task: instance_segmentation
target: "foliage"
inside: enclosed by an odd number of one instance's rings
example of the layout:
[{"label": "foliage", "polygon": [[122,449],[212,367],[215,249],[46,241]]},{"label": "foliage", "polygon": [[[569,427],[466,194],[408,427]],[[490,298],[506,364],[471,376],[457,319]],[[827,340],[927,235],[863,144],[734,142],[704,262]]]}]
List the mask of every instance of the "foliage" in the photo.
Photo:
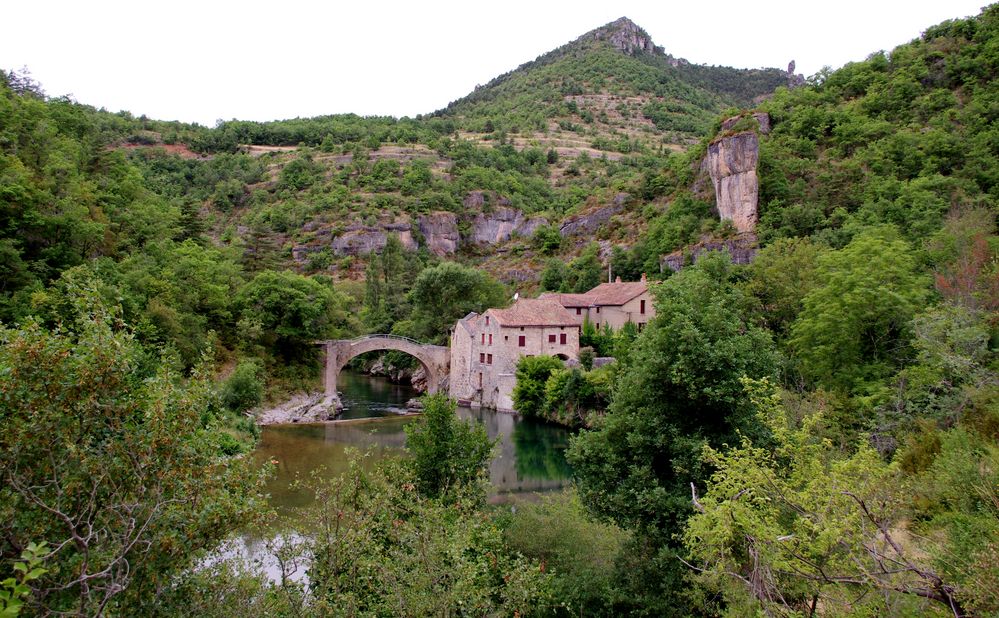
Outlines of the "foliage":
[{"label": "foliage", "polygon": [[503,306],[506,302],[506,294],[503,286],[485,272],[453,262],[445,262],[422,270],[416,279],[407,297],[413,306],[412,320],[414,335],[423,340],[441,342],[446,339],[449,327],[473,310],[480,313],[491,307]]},{"label": "foliage", "polygon": [[0,582],[0,615],[4,618],[13,618],[19,615],[24,605],[24,600],[31,592],[30,584],[45,575],[48,570],[41,566],[44,561],[43,554],[47,548],[45,542],[39,545],[31,541],[20,555],[20,560],[13,564],[14,575]]},{"label": "foliage", "polygon": [[253,327],[256,340],[259,344],[273,350],[286,361],[297,363],[314,357],[314,340],[331,337],[350,327],[350,319],[343,310],[347,299],[332,287],[329,281],[315,277],[309,278],[289,272],[263,271],[241,289],[235,300],[235,305],[238,310],[241,324]]},{"label": "foliage", "polygon": [[744,375],[762,377],[774,374],[777,360],[768,333],[748,322],[738,309],[745,304],[743,294],[731,283],[732,267],[723,254],[708,255],[656,288],[657,315],[635,340],[628,369],[619,376],[609,410],[592,431],[584,431],[573,438],[568,455],[578,477],[581,500],[597,516],[664,541],[679,527],[689,512],[689,486],[706,475],[698,454],[703,444],[720,445],[732,442],[739,430],[758,435],[740,380]]},{"label": "foliage", "polygon": [[477,509],[478,499],[465,499],[461,486],[451,486],[453,503],[428,499],[415,488],[419,480],[402,464],[389,464],[368,474],[356,462],[349,472],[338,478],[316,480],[315,530],[308,537],[305,548],[313,558],[309,569],[310,597],[307,607],[312,615],[522,615],[529,610],[541,611],[550,604],[549,578],[537,564],[517,556],[505,548],[501,530]]},{"label": "foliage", "polygon": [[548,379],[553,373],[562,369],[563,362],[554,356],[540,355],[538,356],[523,356],[517,361],[516,374],[516,382],[512,395],[514,409],[520,414],[526,417],[540,416],[545,400],[545,386]]},{"label": "foliage", "polygon": [[[897,464],[886,464],[872,447],[862,442],[854,453],[838,453],[830,441],[817,437],[815,429],[822,421],[821,412],[805,418],[798,424],[788,419],[771,384],[746,381],[762,420],[771,430],[772,444],[758,446],[748,439],[725,453],[706,447],[705,456],[716,468],[703,498],[693,497],[700,512],[691,518],[684,537],[702,583],[725,594],[729,615],[744,615],[760,609],[778,615],[814,614],[815,610],[903,614],[932,611],[964,616],[962,595],[949,573],[935,570],[923,550],[921,537],[914,535],[903,519],[908,488]],[[976,535],[980,539],[995,527],[994,513],[984,516],[993,523]]]},{"label": "foliage", "polygon": [[626,546],[628,534],[615,526],[594,521],[587,516],[575,492],[568,490],[544,496],[539,502],[520,502],[504,527],[504,537],[512,550],[544,565],[546,571],[552,574],[552,594],[561,604],[559,615],[607,615],[613,613],[614,601],[618,591],[614,581],[617,556]]},{"label": "foliage", "polygon": [[483,425],[460,421],[456,415],[456,404],[443,393],[423,396],[423,415],[417,422],[406,426],[407,448],[413,456],[412,465],[416,487],[420,494],[429,498],[453,497],[459,490],[465,491],[466,498],[471,488],[479,486],[485,477],[494,442],[489,440]]},{"label": "foliage", "polygon": [[905,241],[898,239],[890,228],[878,228],[863,233],[841,250],[829,253],[819,258],[816,271],[817,285],[802,299],[803,309],[792,327],[792,344],[804,375],[815,382],[831,388],[860,389],[865,382],[887,377],[907,358],[911,338],[910,321],[927,297],[929,281],[918,272],[912,253]]},{"label": "foliage", "polygon": [[264,393],[264,385],[261,379],[263,368],[259,362],[249,358],[245,358],[240,360],[233,372],[222,386],[221,398],[224,405],[234,412],[241,413],[261,403]]},{"label": "foliage", "polygon": [[204,368],[198,368],[189,384],[182,384],[166,358],[153,378],[139,373],[141,351],[130,333],[120,330],[120,315],[106,308],[94,294],[81,290],[75,299],[80,317],[75,333],[59,329],[49,332],[30,320],[20,328],[0,330],[0,426],[4,427],[0,441],[0,512],[4,541],[0,548],[4,559],[14,557],[33,540],[46,542],[52,550],[45,554],[46,574],[35,583],[29,604],[36,610],[99,614],[113,609],[126,614],[139,609],[173,574],[189,567],[192,554],[217,544],[233,527],[247,522],[258,504],[257,476],[246,461],[223,459],[223,422]]}]

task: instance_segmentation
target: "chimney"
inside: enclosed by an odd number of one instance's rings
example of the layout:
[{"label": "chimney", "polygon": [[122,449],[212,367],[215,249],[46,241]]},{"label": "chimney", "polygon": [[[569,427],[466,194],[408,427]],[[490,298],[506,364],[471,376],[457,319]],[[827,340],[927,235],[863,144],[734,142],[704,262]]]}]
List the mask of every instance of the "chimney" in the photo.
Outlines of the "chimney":
[{"label": "chimney", "polygon": [[615,283],[621,283],[622,281],[620,276],[617,276],[615,279]]},{"label": "chimney", "polygon": [[641,275],[640,281],[642,282],[646,282],[647,281],[646,274],[643,272]]}]

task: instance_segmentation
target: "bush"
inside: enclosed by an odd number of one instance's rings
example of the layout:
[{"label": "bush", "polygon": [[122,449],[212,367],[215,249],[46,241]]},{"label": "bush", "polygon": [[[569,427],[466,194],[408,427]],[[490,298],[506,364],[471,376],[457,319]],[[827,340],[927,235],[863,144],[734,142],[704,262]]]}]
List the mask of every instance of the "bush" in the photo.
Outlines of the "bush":
[{"label": "bush", "polygon": [[263,399],[264,391],[264,383],[262,379],[262,365],[256,359],[242,359],[232,374],[226,381],[222,388],[221,397],[225,406],[232,411],[239,413],[251,408],[260,404]]}]

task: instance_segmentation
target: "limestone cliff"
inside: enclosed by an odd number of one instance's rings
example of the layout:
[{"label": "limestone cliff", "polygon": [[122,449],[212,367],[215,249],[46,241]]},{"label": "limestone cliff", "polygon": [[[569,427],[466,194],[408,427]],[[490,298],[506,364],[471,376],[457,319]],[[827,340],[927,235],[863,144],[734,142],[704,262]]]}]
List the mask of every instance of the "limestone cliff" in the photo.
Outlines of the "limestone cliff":
[{"label": "limestone cliff", "polygon": [[[756,131],[766,134],[770,128],[770,120],[768,114],[753,114],[751,117],[757,125],[756,129],[723,136],[710,144],[704,164],[711,178],[720,219],[731,221],[740,233],[754,232],[758,219],[758,199],[759,189],[757,173],[759,154],[759,139]],[[723,124],[723,130],[737,127],[741,118],[737,117],[726,120]]]},{"label": "limestone cliff", "polygon": [[418,226],[427,247],[430,252],[440,256],[454,253],[457,249],[460,241],[457,219],[454,213],[443,211],[439,211],[420,216],[418,222]]},{"label": "limestone cliff", "polygon": [[519,210],[505,206],[501,206],[492,209],[489,213],[479,213],[472,219],[470,239],[473,244],[480,244],[493,245],[508,241],[515,235],[529,237],[540,227],[548,223],[547,219],[540,217],[527,217]]}]

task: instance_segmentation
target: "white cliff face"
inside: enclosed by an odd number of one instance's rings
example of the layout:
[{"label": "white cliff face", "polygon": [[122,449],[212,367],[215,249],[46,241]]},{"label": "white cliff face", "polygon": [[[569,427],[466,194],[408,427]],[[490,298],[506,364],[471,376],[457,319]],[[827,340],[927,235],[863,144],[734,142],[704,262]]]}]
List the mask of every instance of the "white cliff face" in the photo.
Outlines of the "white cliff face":
[{"label": "white cliff face", "polygon": [[759,142],[756,132],[745,132],[722,138],[709,145],[706,163],[715,191],[717,209],[722,220],[730,220],[741,234],[754,231],[758,220],[758,200],[759,188],[757,174],[757,169],[759,154]]}]

